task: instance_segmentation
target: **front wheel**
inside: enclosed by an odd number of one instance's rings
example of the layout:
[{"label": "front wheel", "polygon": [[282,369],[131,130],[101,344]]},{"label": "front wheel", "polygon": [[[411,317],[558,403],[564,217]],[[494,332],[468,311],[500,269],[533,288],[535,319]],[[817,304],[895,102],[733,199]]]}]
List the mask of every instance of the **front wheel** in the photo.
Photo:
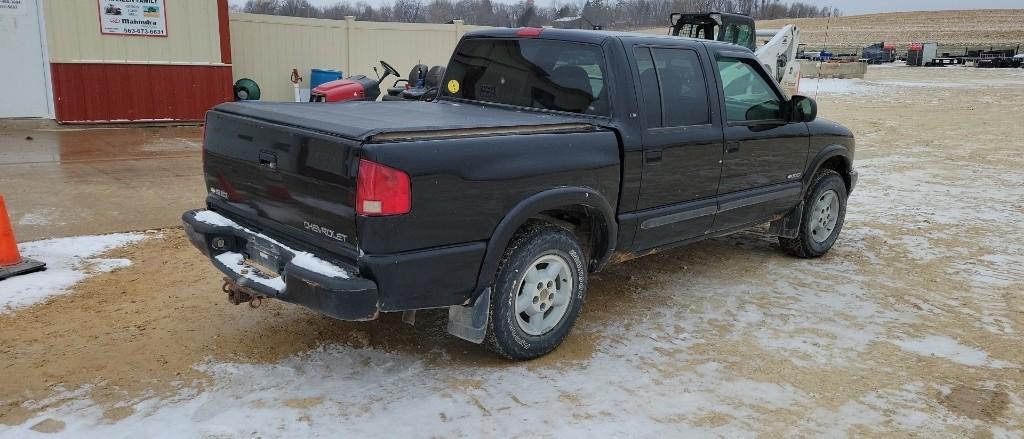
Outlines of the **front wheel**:
[{"label": "front wheel", "polygon": [[844,179],[835,171],[826,169],[818,172],[811,184],[804,199],[804,210],[798,235],[794,238],[779,238],[780,244],[784,250],[795,256],[803,258],[813,258],[822,256],[831,249],[839,235],[844,223],[848,194]]},{"label": "front wheel", "polygon": [[558,347],[570,332],[581,310],[587,279],[582,249],[573,234],[564,229],[550,225],[533,225],[513,238],[500,265],[492,295],[487,344],[495,353],[513,360],[526,360],[543,356]]}]

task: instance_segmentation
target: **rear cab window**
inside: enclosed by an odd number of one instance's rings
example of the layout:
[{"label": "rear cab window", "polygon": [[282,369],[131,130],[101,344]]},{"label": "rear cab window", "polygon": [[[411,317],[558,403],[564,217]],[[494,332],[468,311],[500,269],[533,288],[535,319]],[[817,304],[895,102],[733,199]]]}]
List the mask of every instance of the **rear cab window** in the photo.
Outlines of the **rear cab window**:
[{"label": "rear cab window", "polygon": [[458,47],[448,67],[441,95],[469,100],[607,117],[610,109],[605,81],[607,76],[604,55],[600,46],[590,44],[534,38],[519,39],[476,38],[464,40]]}]

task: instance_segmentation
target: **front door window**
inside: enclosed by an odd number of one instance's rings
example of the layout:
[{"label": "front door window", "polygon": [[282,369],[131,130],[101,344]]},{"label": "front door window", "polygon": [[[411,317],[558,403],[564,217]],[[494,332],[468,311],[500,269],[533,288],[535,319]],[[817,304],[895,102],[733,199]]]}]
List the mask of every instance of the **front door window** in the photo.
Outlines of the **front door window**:
[{"label": "front door window", "polygon": [[739,123],[782,119],[781,100],[774,90],[767,81],[758,71],[751,61],[737,58],[719,58],[717,62],[722,82],[727,109],[727,120],[731,123]]}]

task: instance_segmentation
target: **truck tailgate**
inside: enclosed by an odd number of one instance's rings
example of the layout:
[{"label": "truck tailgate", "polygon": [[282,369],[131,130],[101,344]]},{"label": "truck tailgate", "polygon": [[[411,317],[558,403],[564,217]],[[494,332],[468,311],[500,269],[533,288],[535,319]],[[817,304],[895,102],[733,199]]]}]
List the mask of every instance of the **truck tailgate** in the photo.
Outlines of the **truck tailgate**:
[{"label": "truck tailgate", "polygon": [[355,257],[356,252],[354,199],[355,195],[355,176],[358,166],[358,142],[306,129],[229,113],[210,111],[207,116],[204,140],[204,171],[211,207],[233,217],[263,228],[282,229],[283,234],[343,256]]}]

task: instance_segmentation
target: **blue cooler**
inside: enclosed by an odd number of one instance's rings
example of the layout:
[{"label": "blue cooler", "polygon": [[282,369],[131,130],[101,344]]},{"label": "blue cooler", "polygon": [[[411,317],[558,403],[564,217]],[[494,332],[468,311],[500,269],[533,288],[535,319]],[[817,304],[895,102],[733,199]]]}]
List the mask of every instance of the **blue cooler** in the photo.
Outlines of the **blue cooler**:
[{"label": "blue cooler", "polygon": [[343,73],[339,70],[312,69],[310,76],[310,88],[311,90],[324,83],[340,79],[341,79]]}]

